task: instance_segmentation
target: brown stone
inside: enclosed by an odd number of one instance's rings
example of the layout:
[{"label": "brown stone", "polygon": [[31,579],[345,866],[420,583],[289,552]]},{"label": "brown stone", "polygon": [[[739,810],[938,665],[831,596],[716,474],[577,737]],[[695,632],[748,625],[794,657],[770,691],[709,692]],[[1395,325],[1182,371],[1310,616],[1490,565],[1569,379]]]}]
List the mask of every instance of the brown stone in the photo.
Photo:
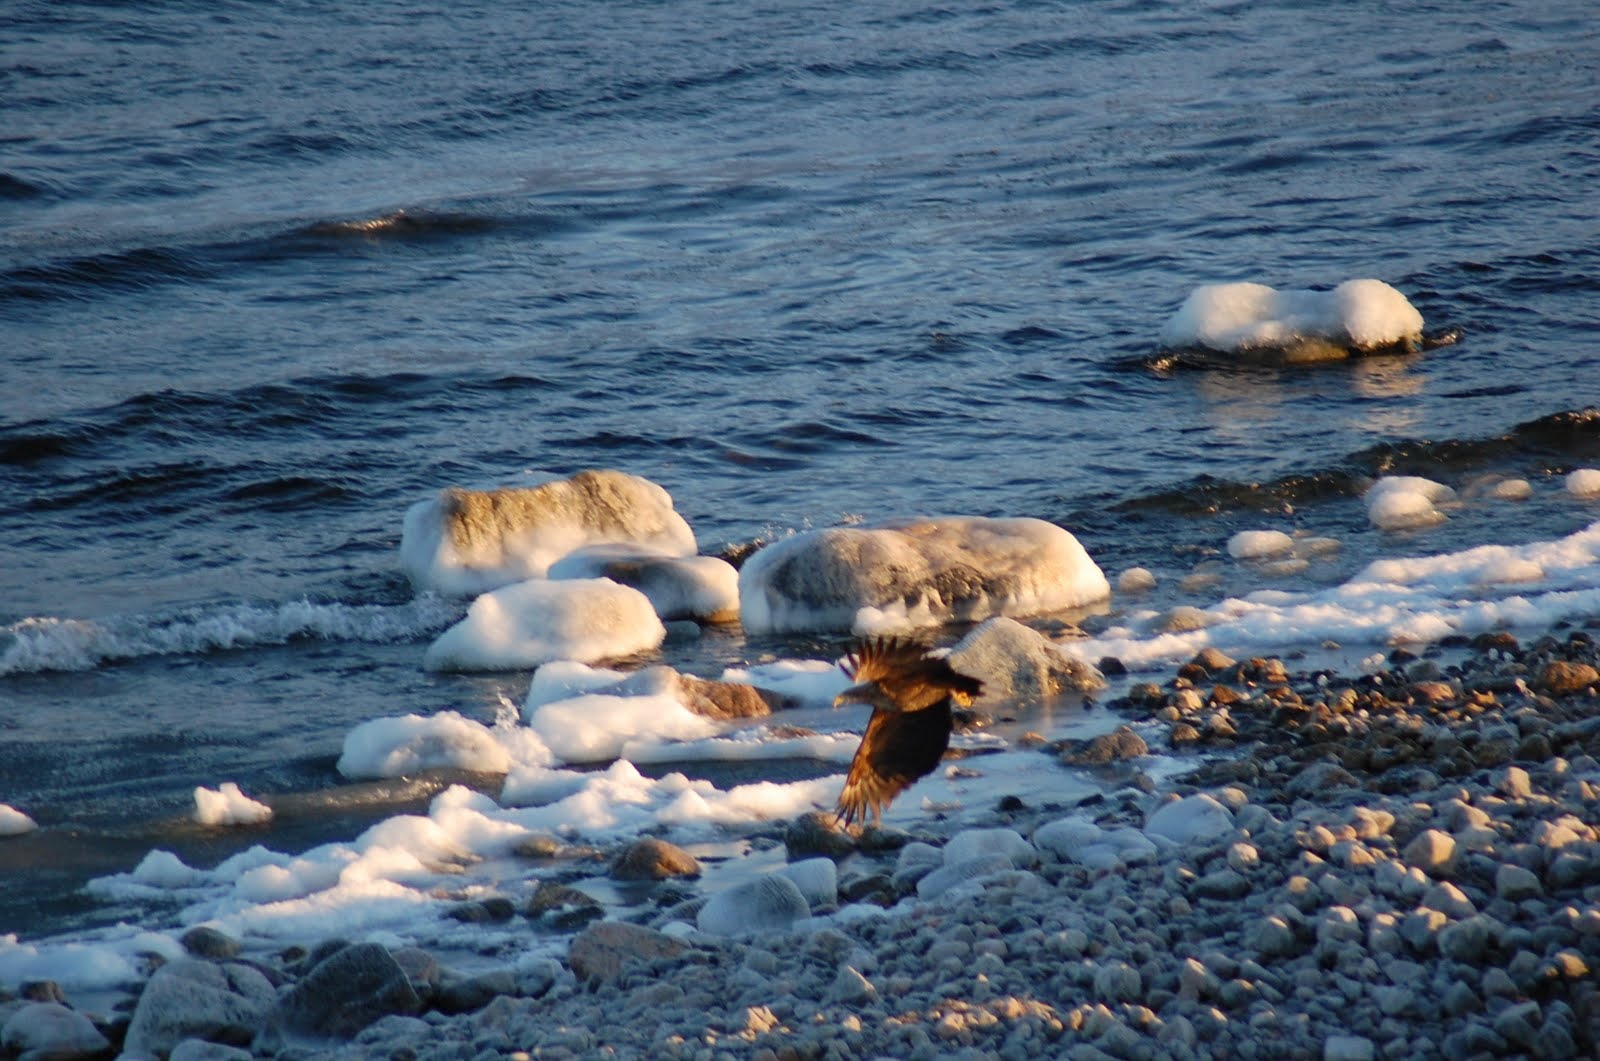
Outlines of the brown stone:
[{"label": "brown stone", "polygon": [[1061,760],[1067,764],[1094,766],[1105,765],[1115,761],[1143,756],[1148,753],[1147,743],[1127,726],[1122,726],[1112,733],[1101,735],[1078,744],[1062,753]]},{"label": "brown stone", "polygon": [[1539,674],[1536,684],[1536,689],[1553,697],[1570,696],[1600,684],[1600,673],[1593,665],[1556,660],[1546,664]]},{"label": "brown stone", "polygon": [[678,678],[683,695],[681,700],[694,713],[714,719],[740,719],[764,717],[771,714],[775,706],[781,706],[781,697],[777,694],[761,690],[749,685],[703,679],[689,675],[680,674]]},{"label": "brown stone", "polygon": [[1423,681],[1414,683],[1407,690],[1415,702],[1431,705],[1449,703],[1458,699],[1456,691],[1447,681]]},{"label": "brown stone", "polygon": [[701,872],[699,862],[680,847],[654,837],[644,837],[628,845],[611,865],[609,875],[617,880],[660,880],[676,877],[698,877]]},{"label": "brown stone", "polygon": [[642,926],[616,921],[602,921],[589,925],[572,941],[566,962],[580,981],[614,981],[631,961],[647,962],[659,959],[677,957],[690,949],[687,944],[663,933]]}]

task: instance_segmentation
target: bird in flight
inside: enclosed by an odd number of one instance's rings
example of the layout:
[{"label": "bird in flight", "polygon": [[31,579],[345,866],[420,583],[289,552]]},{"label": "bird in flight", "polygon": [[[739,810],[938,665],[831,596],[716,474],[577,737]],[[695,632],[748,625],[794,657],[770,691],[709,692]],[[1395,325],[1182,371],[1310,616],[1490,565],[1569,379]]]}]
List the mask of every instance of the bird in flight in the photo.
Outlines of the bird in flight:
[{"label": "bird in flight", "polygon": [[981,681],[955,671],[945,659],[928,657],[925,645],[902,638],[878,638],[864,641],[841,662],[841,669],[856,683],[835,698],[835,707],[848,703],[866,703],[873,709],[861,742],[853,758],[839,799],[837,818],[847,824],[863,821],[870,810],[875,827],[881,824],[882,811],[898,794],[936,768],[947,749],[953,723],[952,706],[968,706],[982,691]]}]

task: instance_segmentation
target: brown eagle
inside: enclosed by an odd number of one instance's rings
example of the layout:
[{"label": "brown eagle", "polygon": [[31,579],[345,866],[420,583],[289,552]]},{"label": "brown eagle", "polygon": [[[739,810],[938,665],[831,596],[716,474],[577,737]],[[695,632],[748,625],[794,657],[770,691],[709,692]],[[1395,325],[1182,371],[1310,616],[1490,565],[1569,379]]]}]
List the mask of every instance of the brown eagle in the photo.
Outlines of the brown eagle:
[{"label": "brown eagle", "polygon": [[927,657],[925,645],[896,637],[864,640],[840,665],[847,676],[857,683],[835,697],[835,707],[847,703],[866,703],[873,709],[862,740],[854,756],[839,799],[838,818],[847,824],[864,820],[869,809],[875,825],[880,825],[882,811],[898,794],[936,768],[947,749],[952,727],[952,706],[965,706],[982,693],[982,682],[954,670],[945,659]]}]

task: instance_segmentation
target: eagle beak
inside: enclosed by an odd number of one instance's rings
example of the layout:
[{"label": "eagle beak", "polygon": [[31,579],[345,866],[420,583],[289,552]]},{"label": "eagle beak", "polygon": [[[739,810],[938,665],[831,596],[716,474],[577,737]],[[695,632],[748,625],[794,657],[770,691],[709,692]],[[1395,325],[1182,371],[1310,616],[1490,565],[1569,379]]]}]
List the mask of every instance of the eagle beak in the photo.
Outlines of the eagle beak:
[{"label": "eagle beak", "polygon": [[897,710],[897,706],[885,695],[876,681],[869,681],[856,684],[846,689],[835,697],[833,705],[836,709],[847,704],[860,703],[870,705],[876,709]]}]

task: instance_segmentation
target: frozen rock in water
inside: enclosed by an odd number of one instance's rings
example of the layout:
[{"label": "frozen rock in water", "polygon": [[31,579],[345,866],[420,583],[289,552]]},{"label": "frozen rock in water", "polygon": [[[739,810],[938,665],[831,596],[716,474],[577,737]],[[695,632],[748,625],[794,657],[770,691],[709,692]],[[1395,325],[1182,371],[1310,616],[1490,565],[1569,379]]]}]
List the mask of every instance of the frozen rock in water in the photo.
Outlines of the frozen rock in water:
[{"label": "frozen rock in water", "polygon": [[1065,689],[1092,690],[1104,686],[1104,679],[1096,668],[1078,660],[1036,631],[1008,617],[997,616],[982,623],[956,644],[947,657],[949,663],[957,672],[980,680],[985,685],[978,703],[991,704],[1012,701],[1036,701],[1053,696]]},{"label": "frozen rock in water", "polygon": [[553,579],[590,578],[605,577],[643,592],[662,619],[691,619],[730,623],[738,618],[738,572],[728,563],[718,557],[662,555],[627,546],[610,545],[587,548],[571,554],[552,564],[547,575]]},{"label": "frozen rock in water", "polygon": [[648,962],[659,959],[677,957],[690,949],[688,945],[663,933],[643,926],[614,921],[602,921],[589,925],[573,941],[569,948],[567,963],[580,982],[615,980],[630,961]]},{"label": "frozen rock in water", "polygon": [[613,470],[589,470],[537,487],[474,491],[449,487],[435,498],[415,504],[406,512],[401,545],[401,563],[416,587],[464,597],[547,574],[552,563],[581,548],[625,542],[667,556],[690,556],[696,552],[695,536],[674,507],[668,491],[648,480]]},{"label": "frozen rock in water", "polygon": [[1038,856],[1035,847],[1014,830],[1006,828],[978,828],[959,831],[948,840],[943,850],[943,862],[946,866],[992,854],[1005,855],[1013,866],[1026,868],[1037,864]]},{"label": "frozen rock in water", "polygon": [[1148,569],[1141,567],[1133,567],[1125,570],[1119,575],[1116,584],[1117,593],[1131,594],[1147,592],[1155,588],[1157,584],[1156,578]]},{"label": "frozen rock in water", "polygon": [[811,909],[817,909],[835,906],[838,901],[838,881],[837,866],[831,858],[817,857],[787,864],[775,871],[795,883]]},{"label": "frozen rock in water", "polygon": [[434,671],[470,671],[522,669],[557,660],[588,662],[634,655],[658,648],[666,631],[649,600],[638,591],[605,579],[551,581],[524,581],[484,594],[473,601],[466,617],[439,636],[424,654],[424,667]]},{"label": "frozen rock in water", "polygon": [[1422,527],[1444,521],[1447,517],[1436,508],[1437,504],[1454,500],[1457,494],[1450,487],[1425,478],[1410,476],[1393,476],[1379,478],[1363,495],[1370,522],[1382,529],[1395,530]]},{"label": "frozen rock in water", "polygon": [[346,734],[337,770],[351,780],[401,777],[423,771],[450,768],[489,773],[506,773],[511,764],[511,755],[489,728],[449,710],[432,716],[409,716],[372,719],[359,724]]},{"label": "frozen rock in water", "polygon": [[644,837],[628,845],[611,865],[609,874],[612,878],[622,880],[662,880],[674,877],[698,877],[702,871],[697,860],[681,847],[655,837]]},{"label": "frozen rock in water", "polygon": [[1189,844],[1213,839],[1231,832],[1234,827],[1232,812],[1212,796],[1202,793],[1164,804],[1151,815],[1145,825],[1145,832],[1153,837],[1161,837],[1180,844]]},{"label": "frozen rock in water", "polygon": [[202,925],[185,932],[179,941],[187,952],[197,957],[215,960],[225,960],[238,956],[242,950],[242,943],[212,927]]},{"label": "frozen rock in water", "polygon": [[1355,355],[1416,350],[1422,343],[1423,317],[1398,290],[1376,279],[1347,280],[1331,291],[1279,290],[1253,282],[1204,285],[1195,289],[1162,328],[1161,346],[1174,350],[1199,350],[1233,355],[1236,359],[1294,363],[1340,360]]},{"label": "frozen rock in water", "polygon": [[1516,501],[1527,500],[1533,496],[1533,487],[1526,479],[1506,479],[1494,484],[1490,494],[1497,499]]},{"label": "frozen rock in water", "polygon": [[993,852],[955,862],[949,862],[922,877],[916,884],[918,897],[924,900],[931,900],[964,883],[1015,869],[1014,865],[1005,854]]},{"label": "frozen rock in water", "polygon": [[1234,559],[1263,559],[1280,557],[1293,553],[1294,545],[1292,538],[1284,532],[1271,530],[1257,530],[1255,531],[1240,531],[1231,536],[1227,544],[1227,551]]},{"label": "frozen rock in water", "polygon": [[524,721],[531,720],[540,706],[586,693],[595,693],[610,696],[659,696],[673,699],[695,714],[714,719],[765,717],[785,702],[782,696],[747,684],[705,679],[683,674],[665,665],[650,666],[628,674],[563,661],[543,666],[536,672],[523,708]]},{"label": "frozen rock in water", "polygon": [[736,885],[713,895],[701,909],[697,917],[697,927],[708,934],[727,935],[749,932],[787,929],[797,921],[810,916],[810,907],[798,885],[788,877],[777,874],[768,875]]},{"label": "frozen rock in water", "polygon": [[35,830],[37,826],[33,819],[26,814],[6,804],[0,804],[0,837],[20,835]]},{"label": "frozen rock in water", "polygon": [[246,796],[234,782],[223,782],[216,791],[200,786],[193,791],[196,804],[195,820],[204,825],[251,825],[264,823],[272,818],[271,808]]},{"label": "frozen rock in water", "polygon": [[564,763],[602,762],[620,758],[631,739],[688,740],[710,737],[719,731],[716,722],[692,712],[674,697],[657,695],[627,696],[589,694],[539,706],[528,719],[528,728]]},{"label": "frozen rock in water", "polygon": [[124,1042],[124,1053],[131,1056],[165,1056],[181,1041],[193,1037],[242,1045],[251,1041],[274,1003],[276,991],[261,973],[243,964],[220,965],[196,959],[181,959],[164,964],[149,980],[139,998]]},{"label": "frozen rock in water", "polygon": [[382,944],[360,943],[341,948],[321,961],[300,981],[279,998],[268,1017],[268,1033],[347,1038],[388,1014],[413,1015],[421,1010],[422,1002],[405,971]]},{"label": "frozen rock in water", "polygon": [[0,1051],[8,1056],[35,1059],[66,1059],[97,1056],[110,1049],[110,1043],[86,1017],[57,1002],[35,1002],[23,1006],[10,1015],[0,1030]]},{"label": "frozen rock in water", "polygon": [[1583,499],[1593,499],[1600,498],[1600,469],[1590,469],[1586,468],[1572,471],[1566,476],[1564,481],[1567,492],[1575,497]]},{"label": "frozen rock in water", "polygon": [[1031,615],[1094,604],[1110,596],[1105,576],[1070,532],[1042,520],[951,517],[892,521],[869,527],[832,528],[801,533],[768,545],[749,558],[739,574],[741,616],[746,632],[849,631],[865,634],[957,622],[974,622],[996,615]]}]

